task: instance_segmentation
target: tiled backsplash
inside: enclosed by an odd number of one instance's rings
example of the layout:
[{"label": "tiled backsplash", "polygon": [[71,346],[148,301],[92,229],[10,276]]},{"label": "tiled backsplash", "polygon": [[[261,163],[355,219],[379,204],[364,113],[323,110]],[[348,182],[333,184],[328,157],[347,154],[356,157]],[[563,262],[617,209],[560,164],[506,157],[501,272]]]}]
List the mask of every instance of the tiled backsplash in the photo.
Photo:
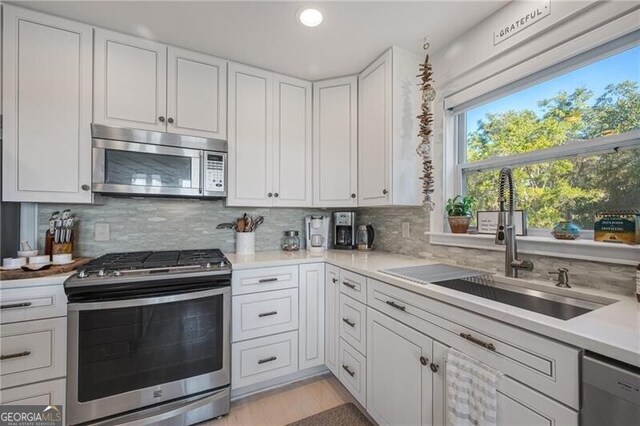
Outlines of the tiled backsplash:
[{"label": "tiled backsplash", "polygon": [[[284,230],[298,230],[304,245],[304,217],[310,215],[330,214],[328,211],[316,209],[288,208],[233,208],[224,206],[224,200],[203,200],[144,198],[140,199],[104,197],[104,205],[61,205],[39,204],[39,245],[42,250],[45,231],[48,226],[48,219],[53,211],[70,208],[79,221],[75,251],[77,256],[97,256],[110,252],[124,251],[217,248],[231,252],[235,250],[234,231],[226,229],[216,230],[216,225],[223,222],[230,222],[244,213],[265,216],[265,222],[256,232],[256,250],[272,250],[279,249]],[[110,241],[94,241],[95,223],[108,223],[110,230]]]},{"label": "tiled backsplash", "polygon": [[[504,258],[503,252],[434,245],[429,244],[429,236],[424,233],[429,230],[429,215],[423,207],[403,207],[401,208],[358,208],[358,222],[369,222],[375,227],[375,249],[382,250],[432,259],[443,259],[452,260],[461,265],[503,272]],[[520,277],[542,280],[553,280],[553,276],[547,273],[561,267],[569,268],[570,284],[588,287],[620,294],[633,295],[635,291],[635,267],[629,266],[525,254],[523,257],[534,262],[535,268],[533,272],[520,272]],[[410,238],[402,238],[402,222],[410,222]]]},{"label": "tiled backsplash", "polygon": [[[330,210],[291,208],[233,208],[224,206],[224,201],[214,200],[157,199],[153,198],[136,199],[105,197],[103,205],[71,206],[72,210],[79,220],[76,255],[87,256],[98,256],[108,252],[146,250],[190,249],[194,248],[217,247],[230,252],[235,251],[235,240],[233,230],[215,230],[218,223],[231,221],[245,213],[265,216],[265,223],[257,230],[256,250],[278,250],[285,230],[293,229],[298,230],[304,245],[304,216],[330,214]],[[486,269],[501,270],[504,260],[502,252],[430,245],[426,232],[429,228],[428,214],[423,207],[398,207],[394,208],[357,208],[357,223],[371,223],[375,229],[375,249],[433,259],[454,259],[458,264]],[[533,272],[523,272],[521,276],[545,280],[554,279],[547,273],[560,267],[568,267],[572,284],[623,294],[630,295],[635,291],[635,267],[541,256],[525,255],[536,264]],[[40,204],[39,209],[39,245],[42,250],[44,234],[51,212],[69,207],[65,205]],[[94,241],[95,223],[108,223],[110,228],[110,241]],[[402,222],[410,222],[410,238],[402,238]]]}]

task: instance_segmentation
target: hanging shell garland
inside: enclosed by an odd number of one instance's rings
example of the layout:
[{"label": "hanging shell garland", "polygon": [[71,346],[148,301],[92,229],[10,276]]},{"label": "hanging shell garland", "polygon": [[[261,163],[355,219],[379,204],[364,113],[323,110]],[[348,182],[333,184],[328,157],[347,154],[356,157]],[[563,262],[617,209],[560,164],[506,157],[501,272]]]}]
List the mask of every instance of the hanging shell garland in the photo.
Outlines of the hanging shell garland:
[{"label": "hanging shell garland", "polygon": [[[429,210],[433,210],[434,204],[432,199],[432,195],[434,191],[434,176],[431,152],[433,114],[431,110],[431,103],[435,99],[436,93],[433,87],[432,72],[432,67],[429,61],[429,54],[426,54],[424,63],[420,65],[420,74],[417,76],[421,78],[420,86],[422,93],[422,102],[421,113],[417,118],[420,120],[418,136],[422,139],[416,150],[417,153],[422,159],[423,166],[422,175],[418,178],[422,180],[422,191],[424,198],[424,204]],[[424,47],[425,51],[429,49],[429,44],[425,43]]]}]

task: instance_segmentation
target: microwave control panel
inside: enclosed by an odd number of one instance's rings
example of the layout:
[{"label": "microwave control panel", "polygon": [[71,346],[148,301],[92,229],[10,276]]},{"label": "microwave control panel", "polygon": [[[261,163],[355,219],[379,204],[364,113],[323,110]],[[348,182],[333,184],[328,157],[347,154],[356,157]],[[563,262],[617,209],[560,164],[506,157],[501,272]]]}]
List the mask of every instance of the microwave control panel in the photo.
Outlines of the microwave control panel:
[{"label": "microwave control panel", "polygon": [[204,184],[205,193],[212,193],[216,192],[221,193],[226,193],[225,170],[225,154],[217,153],[205,152],[205,186]]}]

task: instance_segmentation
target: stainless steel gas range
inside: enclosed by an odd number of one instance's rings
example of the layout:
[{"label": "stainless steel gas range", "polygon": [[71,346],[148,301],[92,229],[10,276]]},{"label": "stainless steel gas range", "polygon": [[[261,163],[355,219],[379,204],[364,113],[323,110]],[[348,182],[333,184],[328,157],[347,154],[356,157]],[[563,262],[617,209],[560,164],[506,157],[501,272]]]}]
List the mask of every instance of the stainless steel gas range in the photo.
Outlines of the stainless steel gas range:
[{"label": "stainless steel gas range", "polygon": [[68,300],[68,351],[67,422],[71,424],[137,424],[188,425],[228,413],[230,393],[230,296],[231,266],[220,250],[204,250],[139,252],[108,254],[92,261],[67,280],[64,285]]}]

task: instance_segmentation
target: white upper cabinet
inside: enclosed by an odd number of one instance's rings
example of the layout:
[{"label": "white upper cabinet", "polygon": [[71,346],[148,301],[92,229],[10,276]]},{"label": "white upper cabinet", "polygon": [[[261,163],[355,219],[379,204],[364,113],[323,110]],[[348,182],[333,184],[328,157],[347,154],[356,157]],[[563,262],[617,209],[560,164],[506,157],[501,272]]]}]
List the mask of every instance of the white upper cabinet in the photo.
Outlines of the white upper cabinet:
[{"label": "white upper cabinet", "polygon": [[229,122],[228,130],[229,186],[227,206],[307,207],[312,205],[311,164],[311,84],[305,81],[271,73],[267,71],[229,62],[228,106]]},{"label": "white upper cabinet", "polygon": [[92,28],[78,23],[10,6],[4,4],[3,19],[3,94],[2,105],[4,117],[3,134],[3,201],[91,203],[91,128],[92,70]]},{"label": "white upper cabinet", "polygon": [[273,122],[273,75],[267,71],[230,62],[229,67],[228,105],[229,125],[228,131],[229,185],[227,204],[233,206],[273,206],[272,174],[273,148],[272,126]]},{"label": "white upper cabinet", "polygon": [[419,142],[417,117],[420,112],[420,99],[417,76],[420,58],[412,53],[393,47],[369,66],[359,75],[358,120],[358,206],[410,205],[420,205],[422,201],[420,187],[421,162],[415,151]]},{"label": "white upper cabinet", "polygon": [[312,205],[312,147],[311,130],[312,124],[311,101],[312,96],[311,83],[306,81],[279,75],[274,75],[274,81],[273,172],[273,182],[274,206],[284,206],[303,207]]},{"label": "white upper cabinet", "polygon": [[351,76],[317,82],[313,84],[314,96],[314,116],[313,145],[314,169],[314,206],[321,207],[357,207],[357,169],[358,165],[357,122],[357,76]]},{"label": "white upper cabinet", "polygon": [[167,131],[173,133],[226,140],[226,91],[227,61],[199,53],[172,47],[168,47],[167,84]]},{"label": "white upper cabinet", "polygon": [[100,29],[95,29],[95,73],[94,122],[99,124],[219,139],[226,139],[226,95],[227,61],[211,56],[169,46],[127,35]]},{"label": "white upper cabinet", "polygon": [[161,44],[127,35],[100,29],[95,29],[95,70],[94,123],[147,130],[166,131],[166,85],[167,47]]}]

